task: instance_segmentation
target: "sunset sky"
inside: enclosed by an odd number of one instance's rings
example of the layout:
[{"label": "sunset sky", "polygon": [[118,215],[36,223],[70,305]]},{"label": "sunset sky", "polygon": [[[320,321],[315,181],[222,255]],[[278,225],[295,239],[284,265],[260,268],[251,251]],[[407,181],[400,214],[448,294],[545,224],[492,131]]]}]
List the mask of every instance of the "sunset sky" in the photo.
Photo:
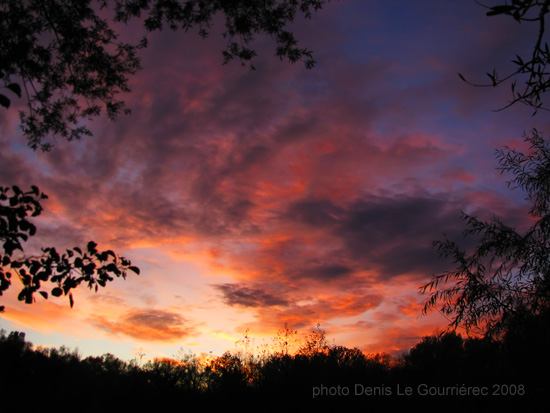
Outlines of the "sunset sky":
[{"label": "sunset sky", "polygon": [[0,184],[38,187],[50,197],[43,204],[45,212],[34,221],[39,231],[24,251],[30,253],[39,246],[55,246],[60,250],[95,241],[100,249],[113,249],[141,268],[141,275],[113,282],[96,294],[82,286],[74,291],[75,305],[71,310],[67,298],[37,299],[33,306],[17,302],[17,280],[0,301],[7,309],[0,319],[0,329],[24,331],[33,344],[74,347],[84,356],[111,353],[128,361],[140,351],[149,357],[172,356],[180,350],[218,354],[231,350],[247,330],[257,345],[268,343],[285,324],[306,334],[319,324],[332,342],[372,353],[404,351],[448,323],[440,314],[420,315],[426,297],[417,290],[435,274],[453,266],[440,258],[431,243],[445,235],[458,240],[464,227],[461,210],[488,218],[494,213],[520,225],[528,210],[520,191],[510,191],[496,166],[495,149],[504,146],[523,147],[522,136],[532,128],[549,131],[547,119],[520,105],[497,112],[510,98],[509,84],[499,89],[471,87],[459,79],[458,71],[478,84],[489,80],[484,74],[496,68],[505,72],[516,53],[527,54],[534,32],[506,17],[485,17],[485,10],[472,0],[371,1],[345,0],[331,2],[309,20],[297,19],[293,28],[301,44],[312,49],[318,63],[312,71],[276,58],[272,39],[257,37],[255,72],[235,62],[222,66],[223,27],[214,25],[210,38],[170,31],[152,34],[149,47],[142,52],[143,70],[132,79],[132,92],[124,98],[133,112],[114,123],[102,118],[89,124],[95,136],[76,142],[55,141],[50,153],[33,152],[20,134],[16,109],[0,111]]}]

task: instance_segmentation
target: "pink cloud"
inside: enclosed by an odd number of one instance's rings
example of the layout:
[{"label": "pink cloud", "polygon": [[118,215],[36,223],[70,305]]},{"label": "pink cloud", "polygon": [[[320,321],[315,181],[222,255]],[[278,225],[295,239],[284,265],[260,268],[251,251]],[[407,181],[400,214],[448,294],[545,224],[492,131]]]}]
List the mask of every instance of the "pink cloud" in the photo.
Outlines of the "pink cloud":
[{"label": "pink cloud", "polygon": [[163,310],[141,310],[136,309],[129,311],[124,315],[113,320],[104,316],[99,316],[89,320],[91,324],[100,329],[115,335],[123,335],[131,337],[141,341],[146,341],[177,342],[183,339],[196,334],[196,328],[183,317],[176,313]]}]

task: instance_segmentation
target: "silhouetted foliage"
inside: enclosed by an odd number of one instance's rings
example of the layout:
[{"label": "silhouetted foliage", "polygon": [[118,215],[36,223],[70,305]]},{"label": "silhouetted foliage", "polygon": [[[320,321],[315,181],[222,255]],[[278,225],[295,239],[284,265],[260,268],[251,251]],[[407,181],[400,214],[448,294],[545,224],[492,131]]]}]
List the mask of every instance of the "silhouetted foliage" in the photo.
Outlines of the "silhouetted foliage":
[{"label": "silhouetted foliage", "polygon": [[[103,287],[115,277],[125,278],[129,270],[139,274],[139,268],[132,265],[128,259],[118,256],[112,250],[98,251],[96,242],[90,241],[85,248],[75,247],[60,254],[54,247],[42,248],[42,255],[29,257],[13,255],[17,251],[23,252],[23,243],[36,234],[36,226],[28,219],[39,216],[42,210],[41,201],[48,198],[36,186],[32,186],[30,191],[23,192],[18,186],[10,188],[0,186],[0,239],[3,243],[0,255],[0,295],[10,287],[12,278],[18,278],[23,287],[18,296],[19,300],[29,304],[35,301],[34,294],[39,293],[45,300],[51,295],[57,297],[63,295],[68,296],[71,308],[74,303],[72,290],[82,283],[97,291],[99,286]],[[50,283],[46,291],[44,287],[45,283]],[[4,306],[0,306],[0,312],[4,310]]]},{"label": "silhouetted foliage", "polygon": [[[549,12],[550,2],[546,0],[512,0],[488,7],[487,16],[509,16],[519,23],[537,25],[537,34],[529,55],[525,56],[517,54],[512,62],[516,65],[516,70],[503,76],[497,73],[496,69],[487,74],[491,82],[489,85],[479,85],[483,86],[491,86],[495,87],[511,79],[512,100],[503,109],[519,102],[523,103],[534,108],[536,114],[539,109],[548,110],[543,100],[544,95],[550,88],[550,73],[547,68],[550,63],[550,48],[546,40],[546,22]],[[464,76],[460,74],[461,79],[466,80]]]},{"label": "silhouetted foliage", "polygon": [[497,217],[490,221],[484,221],[464,213],[463,218],[468,226],[463,235],[479,237],[479,243],[473,251],[466,252],[454,241],[447,239],[433,243],[443,257],[451,257],[457,268],[434,276],[430,282],[420,289],[424,292],[430,291],[431,295],[425,306],[424,311],[441,306],[440,311],[452,319],[451,327],[462,326],[469,330],[473,327],[485,326],[490,333],[500,333],[506,325],[507,319],[525,311],[534,315],[548,311],[550,303],[550,263],[548,258],[550,254],[550,142],[534,129],[531,136],[524,137],[529,144],[531,152],[526,154],[509,148],[497,151],[500,171],[513,173],[514,177],[508,184],[512,189],[520,188],[526,191],[528,200],[532,202],[530,217],[534,224],[524,233],[520,233]]},{"label": "silhouetted foliage", "polygon": [[225,31],[223,35],[227,40],[226,48],[223,52],[223,63],[236,59],[249,64],[257,53],[250,47],[257,34],[268,34],[276,42],[276,55],[281,59],[285,58],[292,62],[304,60],[307,68],[313,67],[315,63],[310,49],[299,47],[296,38],[287,28],[300,11],[307,19],[329,0],[234,0],[230,1],[208,0],[111,0],[0,0],[0,80],[9,92],[0,94],[0,106],[9,107],[13,96],[25,97],[28,107],[20,112],[21,126],[31,148],[46,150],[52,149],[51,136],[59,136],[68,140],[78,139],[92,133],[81,121],[98,116],[104,110],[112,121],[121,113],[130,113],[118,95],[129,90],[128,81],[140,68],[139,49],[147,46],[147,36],[135,44],[119,41],[120,34],[116,31],[118,23],[127,23],[134,19],[141,19],[147,33],[167,27],[173,30],[196,30],[203,38],[208,35],[214,16],[220,13],[225,16]]},{"label": "silhouetted foliage", "polygon": [[327,343],[325,331],[320,328],[320,324],[317,324],[316,329],[311,332],[306,338],[305,342],[299,346],[298,350],[298,354],[307,356],[312,355],[316,355],[322,353],[326,353],[330,348],[329,344]]},{"label": "silhouetted foliage", "polygon": [[285,323],[283,328],[278,331],[276,336],[273,340],[273,345],[275,349],[276,354],[281,355],[288,355],[292,353],[297,344],[297,330],[290,329],[287,323]]},{"label": "silhouetted foliage", "polygon": [[[203,409],[237,407],[243,411],[294,411],[304,409],[319,411],[341,411],[352,408],[363,410],[401,408],[416,411],[494,411],[545,411],[548,381],[545,364],[540,363],[540,353],[527,352],[516,347],[515,339],[465,338],[453,332],[425,337],[400,359],[384,354],[367,355],[358,349],[331,345],[319,352],[287,354],[274,353],[250,359],[239,353],[228,352],[205,363],[189,353],[178,359],[157,359],[139,366],[135,361],[125,362],[110,354],[83,358],[77,352],[64,348],[33,349],[32,343],[25,342],[25,333],[11,332],[8,336],[0,330],[0,389],[14,399],[32,396],[26,403],[26,407],[54,404],[77,407],[81,411],[95,411],[106,406],[143,409],[149,407],[157,409],[172,408],[176,404],[190,408]],[[487,394],[473,394],[477,389]],[[528,334],[528,329],[523,327],[523,333]]]},{"label": "silhouetted foliage", "polygon": [[441,384],[445,383],[450,384],[460,381],[459,373],[461,368],[465,363],[463,351],[464,339],[453,331],[448,333],[425,337],[422,341],[412,348],[405,359],[408,366],[422,373],[423,377],[418,378],[422,380]]}]

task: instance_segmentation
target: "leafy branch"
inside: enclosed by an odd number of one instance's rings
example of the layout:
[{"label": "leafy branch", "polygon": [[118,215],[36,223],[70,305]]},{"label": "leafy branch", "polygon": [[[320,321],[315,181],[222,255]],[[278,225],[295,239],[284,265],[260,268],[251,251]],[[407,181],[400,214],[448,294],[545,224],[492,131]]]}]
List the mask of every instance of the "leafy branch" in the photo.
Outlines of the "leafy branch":
[{"label": "leafy branch", "polygon": [[[47,198],[36,186],[32,186],[30,191],[24,192],[17,186],[10,188],[0,186],[0,239],[3,243],[3,254],[0,254],[0,295],[10,287],[13,278],[18,278],[23,286],[18,296],[18,300],[30,304],[35,302],[34,294],[38,293],[46,300],[50,295],[57,297],[63,295],[68,296],[71,308],[74,304],[72,290],[83,283],[97,292],[99,287],[104,287],[116,277],[126,278],[128,271],[139,274],[140,270],[124,257],[120,257],[111,250],[99,251],[95,242],[90,241],[85,248],[75,247],[60,255],[54,247],[42,248],[41,256],[14,258],[14,252],[18,250],[23,252],[23,243],[36,234],[36,227],[28,218],[40,215],[42,208],[40,201]],[[0,312],[4,310],[4,306],[0,306]],[[46,290],[45,283],[50,283]]]},{"label": "leafy branch", "polygon": [[478,237],[478,245],[469,253],[458,246],[456,242],[447,239],[433,242],[441,256],[452,259],[455,269],[433,276],[431,281],[420,288],[421,293],[431,293],[422,312],[427,313],[430,309],[439,307],[443,314],[451,317],[450,328],[461,326],[468,330],[482,324],[490,332],[500,332],[509,318],[519,312],[527,311],[534,315],[550,307],[550,205],[547,200],[550,192],[550,142],[534,130],[531,136],[524,139],[531,144],[531,153],[527,154],[507,148],[497,151],[500,172],[512,172],[515,177],[507,183],[512,189],[521,188],[527,192],[527,199],[533,203],[530,214],[535,223],[522,235],[497,217],[490,221],[483,221],[464,212],[462,218],[467,222],[467,228],[464,232],[464,237]]},{"label": "leafy branch", "polygon": [[[222,51],[224,64],[236,58],[243,64],[250,63],[257,53],[250,47],[257,35],[266,34],[276,41],[276,57],[293,62],[304,61],[306,68],[312,68],[315,63],[310,49],[300,47],[293,33],[287,29],[300,11],[308,19],[329,0],[234,0],[230,1],[210,0],[113,0],[30,0],[23,2],[16,0],[0,0],[0,31],[4,34],[0,39],[0,82],[20,98],[24,89],[28,107],[20,112],[21,127],[31,149],[51,150],[53,136],[72,141],[92,134],[83,122],[94,118],[105,112],[110,120],[116,120],[119,115],[131,113],[119,95],[130,91],[128,79],[142,68],[138,51],[147,46],[147,35],[135,43],[121,42],[115,28],[118,23],[127,23],[135,19],[141,19],[146,33],[166,28],[187,32],[194,27],[203,38],[208,36],[213,17],[220,12],[225,16],[225,29],[223,36],[228,39],[226,49]],[[0,92],[0,106],[9,107],[12,99]]]},{"label": "leafy branch", "polygon": [[[472,85],[482,87],[496,87],[513,78],[511,85],[512,99],[508,104],[498,110],[503,110],[519,102],[535,108],[533,115],[540,110],[548,110],[543,101],[543,95],[550,90],[550,71],[548,67],[550,63],[550,46],[544,40],[546,29],[546,19],[550,9],[550,0],[510,0],[512,2],[491,7],[480,4],[488,9],[487,16],[494,16],[505,15],[511,17],[519,23],[525,22],[538,24],[537,36],[529,58],[523,58],[517,54],[512,62],[516,66],[516,70],[502,77],[494,70],[486,75],[490,78],[490,84],[477,84],[469,82],[463,75],[459,73],[460,79]],[[518,79],[522,81],[523,86],[518,86]]]}]

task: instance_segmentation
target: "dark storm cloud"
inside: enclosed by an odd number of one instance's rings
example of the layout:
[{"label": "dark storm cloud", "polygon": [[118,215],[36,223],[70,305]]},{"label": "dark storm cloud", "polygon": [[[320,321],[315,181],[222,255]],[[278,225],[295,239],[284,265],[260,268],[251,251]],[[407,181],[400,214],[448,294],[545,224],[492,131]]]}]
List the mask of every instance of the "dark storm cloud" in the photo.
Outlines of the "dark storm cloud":
[{"label": "dark storm cloud", "polygon": [[442,197],[434,198],[409,195],[404,197],[388,198],[374,198],[357,202],[350,207],[347,217],[335,231],[335,234],[343,240],[350,254],[354,259],[367,265],[374,265],[382,278],[418,272],[430,274],[438,270],[441,263],[432,245],[433,241],[441,238],[443,234],[458,235],[462,229],[462,223],[459,219],[459,209],[455,203]]},{"label": "dark storm cloud", "polygon": [[302,224],[331,235],[319,241],[318,249],[327,248],[327,242],[337,254],[328,254],[323,257],[324,265],[307,272],[320,278],[345,277],[354,273],[352,269],[376,270],[381,278],[414,273],[421,273],[428,275],[439,270],[442,263],[432,245],[433,241],[442,238],[444,234],[460,237],[463,223],[460,219],[460,209],[456,202],[440,197],[415,196],[411,194],[407,196],[386,197],[368,196],[343,206],[337,205],[329,199],[304,200],[293,203],[283,215],[283,219]]},{"label": "dark storm cloud", "polygon": [[352,273],[352,269],[346,266],[328,262],[326,265],[320,265],[316,267],[308,269],[301,274],[302,277],[309,278],[314,278],[314,279],[327,281],[344,278]]},{"label": "dark storm cloud", "polygon": [[[382,279],[405,274],[411,274],[420,279],[425,279],[435,273],[439,273],[445,269],[446,262],[441,259],[430,241],[420,241],[418,245],[410,245],[407,241],[403,241],[394,247],[384,251],[372,257],[372,262],[380,271],[380,276]],[[443,238],[434,231],[434,240]]]},{"label": "dark storm cloud", "polygon": [[376,293],[368,293],[357,289],[354,291],[350,291],[343,294],[335,291],[327,290],[318,293],[314,298],[303,296],[303,292],[295,291],[292,302],[283,307],[274,307],[268,311],[259,311],[258,320],[249,325],[255,329],[264,327],[279,328],[287,323],[292,328],[302,328],[315,325],[321,321],[337,317],[347,318],[348,317],[355,317],[367,311],[372,311],[378,308],[384,300],[384,297]]},{"label": "dark storm cloud", "polygon": [[265,290],[257,288],[252,288],[242,284],[221,284],[213,286],[222,293],[224,302],[231,306],[256,307],[260,308],[264,307],[279,306],[284,306],[289,303],[285,300],[278,297]]},{"label": "dark storm cloud", "polygon": [[337,223],[340,215],[344,212],[342,208],[336,205],[332,201],[325,199],[305,199],[290,204],[286,212],[286,218],[295,221],[315,227],[327,228]]},{"label": "dark storm cloud", "polygon": [[369,247],[373,247],[377,244],[390,242],[397,237],[407,237],[412,240],[419,236],[423,236],[426,232],[430,232],[440,224],[438,217],[442,215],[445,205],[445,200],[410,195],[402,197],[389,198],[373,197],[359,200],[349,207],[347,217],[338,230],[350,237],[359,244]]},{"label": "dark storm cloud", "polygon": [[313,281],[317,283],[329,283],[336,284],[341,288],[346,289],[345,285],[349,282],[353,282],[355,269],[350,262],[348,263],[341,257],[342,251],[332,251],[328,256],[322,252],[315,251],[316,248],[322,249],[322,245],[315,245],[314,247],[295,255],[288,251],[289,258],[286,262],[285,270],[277,277],[301,285],[309,283]]}]

